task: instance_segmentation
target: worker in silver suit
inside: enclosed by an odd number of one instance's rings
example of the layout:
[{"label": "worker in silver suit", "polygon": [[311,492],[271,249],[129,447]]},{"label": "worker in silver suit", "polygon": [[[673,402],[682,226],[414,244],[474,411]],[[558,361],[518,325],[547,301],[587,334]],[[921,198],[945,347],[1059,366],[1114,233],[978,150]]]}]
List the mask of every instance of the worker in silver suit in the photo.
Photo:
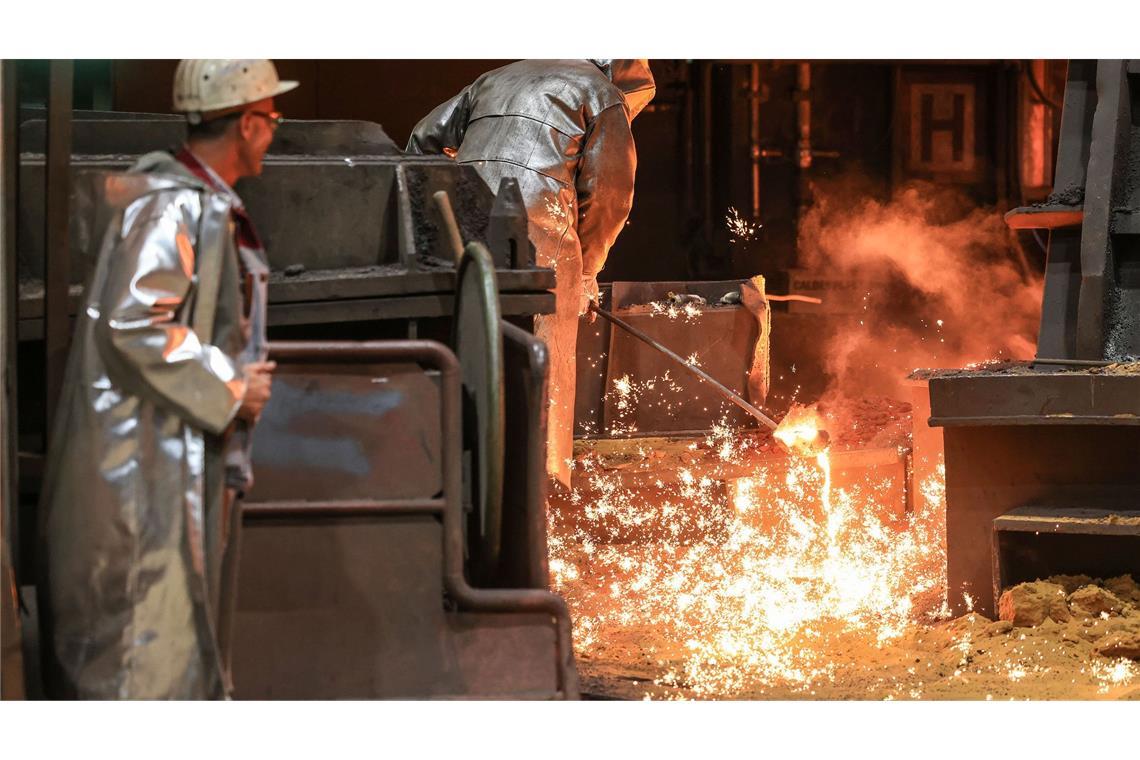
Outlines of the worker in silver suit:
[{"label": "worker in silver suit", "polygon": [[472,165],[495,192],[504,176],[517,178],[528,210],[530,237],[535,246],[538,264],[556,271],[556,314],[536,318],[536,334],[547,343],[550,358],[547,471],[568,487],[573,435],[575,390],[575,354],[578,319],[598,294],[597,276],[628,216],[633,201],[636,151],[629,123],[653,98],[656,86],[646,59],[623,60],[526,60],[486,73],[453,98],[437,107],[414,128],[408,144],[409,153],[450,153],[460,163]]},{"label": "worker in silver suit", "polygon": [[267,361],[265,330],[268,267],[262,246],[233,186],[239,178],[257,175],[280,120],[273,99],[298,84],[281,81],[268,60],[190,60],[179,62],[174,81],[174,109],[187,114],[189,138],[181,148],[144,155],[128,172],[86,175],[87,203],[76,211],[82,247],[95,264],[84,294],[51,443],[41,505],[44,553],[39,583],[48,694],[57,698],[220,698],[231,690],[222,632],[222,577],[233,568],[232,545],[225,536],[236,519],[235,501],[250,484],[249,445],[252,429],[270,395],[273,364]]}]

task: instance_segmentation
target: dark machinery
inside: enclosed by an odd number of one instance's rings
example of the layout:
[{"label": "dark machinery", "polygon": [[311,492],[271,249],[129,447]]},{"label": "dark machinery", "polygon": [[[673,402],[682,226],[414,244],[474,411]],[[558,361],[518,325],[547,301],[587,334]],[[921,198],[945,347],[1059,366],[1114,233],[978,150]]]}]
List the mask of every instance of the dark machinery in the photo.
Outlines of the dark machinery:
[{"label": "dark machinery", "polygon": [[1054,192],[1044,204],[1014,210],[1005,217],[1012,227],[1049,230],[1049,246],[1036,362],[991,370],[957,371],[930,380],[931,424],[945,427],[948,575],[952,603],[962,612],[964,591],[977,599],[980,612],[993,615],[1003,587],[1060,573],[1107,577],[1127,573],[1140,574],[1140,453],[1140,329],[1140,61],[1070,61],[1065,95]]},{"label": "dark machinery", "polygon": [[[376,124],[360,122],[285,122],[265,162],[263,177],[237,186],[264,238],[270,257],[270,338],[279,373],[254,443],[257,484],[246,500],[241,541],[241,570],[231,591],[229,622],[221,625],[231,653],[238,698],[577,697],[567,606],[548,589],[544,487],[546,352],[533,334],[533,315],[554,311],[553,271],[535,267],[518,186],[506,181],[495,193],[472,170],[441,157],[404,157]],[[87,263],[59,242],[58,228],[70,215],[59,177],[69,186],[84,169],[123,169],[144,152],[178,145],[184,135],[181,120],[157,115],[65,112],[24,112],[19,122],[19,193],[4,192],[6,214],[18,215],[18,245],[6,250],[5,263],[18,259],[19,310],[7,324],[18,329],[19,345],[5,348],[6,365],[18,358],[20,511],[10,515],[18,581],[25,588],[34,583],[35,505],[45,445],[43,419],[59,381],[52,358],[66,354],[66,314],[74,314]],[[15,137],[15,117],[7,111],[6,149]],[[70,133],[70,149],[58,150],[61,122]],[[468,245],[457,263],[453,228]],[[34,656],[25,655],[25,665],[35,694]],[[24,639],[35,638],[34,619],[25,616]],[[442,190],[450,204],[431,202]]]}]

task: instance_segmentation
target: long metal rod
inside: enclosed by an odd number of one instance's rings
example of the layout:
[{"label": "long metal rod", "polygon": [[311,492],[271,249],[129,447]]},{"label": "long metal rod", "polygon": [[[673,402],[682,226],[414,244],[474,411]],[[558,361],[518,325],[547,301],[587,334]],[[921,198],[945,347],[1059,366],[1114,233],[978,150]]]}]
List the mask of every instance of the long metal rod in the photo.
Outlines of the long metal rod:
[{"label": "long metal rod", "polygon": [[70,337],[69,295],[70,279],[69,217],[71,137],[72,133],[72,61],[51,61],[50,68],[47,121],[47,136],[45,198],[45,259],[44,266],[45,292],[44,311],[46,416],[45,445],[51,433],[55,410],[62,388]]},{"label": "long metal rod", "polygon": [[448,193],[443,190],[433,192],[433,199],[437,207],[443,226],[443,231],[446,235],[457,268],[462,258],[464,247],[463,241]]},{"label": "long metal rod", "polygon": [[699,368],[690,364],[677,354],[628,323],[591,302],[589,308],[596,313],[658,351],[672,359],[679,365],[711,386],[717,393],[754,417],[771,430],[777,430],[778,424],[756,407]]}]

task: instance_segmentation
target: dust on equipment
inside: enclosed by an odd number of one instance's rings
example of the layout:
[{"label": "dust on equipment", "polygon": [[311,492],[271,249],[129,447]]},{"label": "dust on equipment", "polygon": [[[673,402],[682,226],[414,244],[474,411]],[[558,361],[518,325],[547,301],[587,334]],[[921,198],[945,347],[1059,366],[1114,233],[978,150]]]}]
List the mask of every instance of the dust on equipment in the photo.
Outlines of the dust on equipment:
[{"label": "dust on equipment", "polygon": [[1012,228],[1048,230],[1049,244],[1036,362],[999,368],[953,371],[930,379],[931,424],[945,428],[948,576],[951,601],[958,613],[964,612],[963,591],[978,599],[977,610],[993,617],[1002,588],[1056,574],[1083,574],[1104,577],[1140,572],[1140,368],[1140,239],[1140,61],[1070,61],[1064,100],[1054,193],[1041,205],[1012,210],[1005,218]]},{"label": "dust on equipment", "polygon": [[[376,123],[286,121],[279,129],[260,178],[237,187],[265,240],[272,271],[269,281],[271,358],[279,362],[272,396],[255,434],[255,486],[245,501],[238,586],[229,591],[221,626],[238,698],[577,698],[578,690],[566,603],[549,589],[544,501],[546,349],[533,335],[533,315],[554,311],[553,271],[535,267],[520,192],[511,180],[492,190],[470,169],[443,157],[403,157]],[[141,153],[178,145],[185,135],[181,120],[157,115],[52,111],[22,113],[19,125],[20,192],[5,194],[6,210],[18,213],[19,345],[5,348],[5,363],[19,361],[20,511],[13,519],[20,550],[13,564],[26,600],[35,581],[35,510],[45,446],[43,416],[54,401],[42,391],[62,382],[50,357],[66,355],[69,326],[89,263],[57,242],[68,221],[67,195],[82,170],[127,169]],[[29,694],[36,694],[35,617],[23,617]],[[70,147],[45,151],[62,125],[70,130]],[[464,249],[456,261],[456,233]],[[432,202],[442,191],[449,203]]]}]

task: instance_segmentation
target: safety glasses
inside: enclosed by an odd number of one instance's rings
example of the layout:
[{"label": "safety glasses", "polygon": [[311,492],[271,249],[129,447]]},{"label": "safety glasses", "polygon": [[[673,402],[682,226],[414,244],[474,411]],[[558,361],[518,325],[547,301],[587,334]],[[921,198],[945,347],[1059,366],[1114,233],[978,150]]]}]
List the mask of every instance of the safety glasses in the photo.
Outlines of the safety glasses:
[{"label": "safety glasses", "polygon": [[279,111],[267,112],[257,111],[250,111],[251,114],[265,118],[276,127],[280,126],[284,120],[283,114]]}]

